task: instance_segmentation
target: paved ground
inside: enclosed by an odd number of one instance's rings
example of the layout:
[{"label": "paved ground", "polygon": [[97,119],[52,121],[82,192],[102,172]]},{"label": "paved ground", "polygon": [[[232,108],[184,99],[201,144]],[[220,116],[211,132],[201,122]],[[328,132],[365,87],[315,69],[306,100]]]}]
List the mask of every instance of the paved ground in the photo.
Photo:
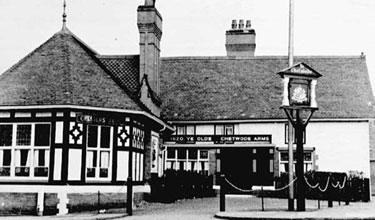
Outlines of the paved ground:
[{"label": "paved ground", "polygon": [[213,216],[229,219],[270,219],[274,218],[283,219],[359,219],[375,219],[375,202],[365,203],[351,203],[348,207],[343,204],[339,205],[336,201],[333,208],[327,208],[327,201],[320,202],[308,200],[306,203],[307,212],[287,212],[287,200],[283,199],[272,199],[266,198],[264,201],[264,211],[262,211],[262,203],[260,198],[255,197],[227,196],[226,201],[226,212],[219,213],[219,197],[178,201],[172,204],[150,203],[144,203],[133,211],[133,216],[126,216],[125,210],[116,210],[116,212],[100,214],[92,213],[76,213],[63,216],[42,216],[44,217],[29,216],[0,217],[2,219],[38,220],[51,219],[57,220],[74,219],[80,220],[103,219],[145,220],[198,220],[217,219]]}]

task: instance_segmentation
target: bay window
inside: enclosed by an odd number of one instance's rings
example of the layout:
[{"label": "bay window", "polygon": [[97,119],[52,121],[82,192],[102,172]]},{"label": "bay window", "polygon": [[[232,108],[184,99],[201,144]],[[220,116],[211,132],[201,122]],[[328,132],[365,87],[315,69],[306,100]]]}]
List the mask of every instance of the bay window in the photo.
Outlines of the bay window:
[{"label": "bay window", "polygon": [[37,177],[46,179],[48,176],[50,140],[50,124],[32,123],[18,123],[16,124],[0,124],[0,177]]}]

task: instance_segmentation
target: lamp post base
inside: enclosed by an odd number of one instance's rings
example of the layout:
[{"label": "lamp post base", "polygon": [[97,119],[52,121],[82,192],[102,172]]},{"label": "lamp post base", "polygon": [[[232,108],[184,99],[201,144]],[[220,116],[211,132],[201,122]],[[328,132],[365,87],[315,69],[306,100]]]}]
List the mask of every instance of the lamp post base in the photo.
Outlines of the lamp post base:
[{"label": "lamp post base", "polygon": [[288,202],[288,211],[294,211],[294,199],[290,199],[289,197]]}]

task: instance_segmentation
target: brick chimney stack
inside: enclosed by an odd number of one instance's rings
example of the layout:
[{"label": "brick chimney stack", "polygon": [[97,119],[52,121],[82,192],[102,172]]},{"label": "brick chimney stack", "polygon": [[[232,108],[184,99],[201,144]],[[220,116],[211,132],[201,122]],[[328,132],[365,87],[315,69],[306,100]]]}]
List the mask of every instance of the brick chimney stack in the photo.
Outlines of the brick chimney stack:
[{"label": "brick chimney stack", "polygon": [[249,20],[246,21],[246,25],[244,24],[244,20],[240,19],[237,26],[237,20],[232,20],[231,30],[226,31],[226,45],[227,56],[234,57],[242,57],[244,58],[249,57],[253,57],[255,52],[256,45],[255,40],[255,30],[251,28],[251,21]]},{"label": "brick chimney stack", "polygon": [[155,7],[155,0],[145,0],[145,4],[138,7],[137,12],[138,12],[137,21],[140,37],[140,81],[146,76],[149,84],[155,94],[160,95],[160,78],[159,74],[160,68],[160,43],[162,35],[162,18],[159,12]]}]

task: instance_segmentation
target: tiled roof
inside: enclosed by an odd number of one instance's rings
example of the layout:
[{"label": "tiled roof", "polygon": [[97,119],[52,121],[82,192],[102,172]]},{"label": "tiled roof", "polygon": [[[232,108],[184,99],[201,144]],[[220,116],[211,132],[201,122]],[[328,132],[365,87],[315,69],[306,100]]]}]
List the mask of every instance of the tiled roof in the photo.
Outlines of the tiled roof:
[{"label": "tiled roof", "polygon": [[139,75],[139,55],[116,56],[106,55],[99,55],[98,58],[111,73],[112,73],[113,77],[117,79],[124,89],[128,90],[128,91],[132,97],[137,97],[139,91],[140,85],[139,80],[140,82]]},{"label": "tiled roof", "polygon": [[67,29],[57,33],[44,43],[0,76],[0,106],[27,105],[64,105],[69,104],[87,106],[137,110],[142,110],[141,106],[127,94],[116,81],[116,80],[98,59],[95,52],[81,41]]},{"label": "tiled roof", "polygon": [[[286,118],[285,113],[280,109],[282,98],[282,80],[276,73],[288,67],[288,57],[274,56],[269,57],[256,57],[245,59],[237,59],[225,57],[194,57],[166,58],[162,59],[161,84],[161,97],[163,102],[162,109],[162,116],[168,120],[206,120],[229,119],[277,119]],[[319,109],[312,118],[375,118],[374,107],[375,103],[370,84],[365,58],[360,56],[330,56],[320,57],[295,57],[295,63],[303,62],[323,75],[318,81],[317,88],[317,98]]]}]

